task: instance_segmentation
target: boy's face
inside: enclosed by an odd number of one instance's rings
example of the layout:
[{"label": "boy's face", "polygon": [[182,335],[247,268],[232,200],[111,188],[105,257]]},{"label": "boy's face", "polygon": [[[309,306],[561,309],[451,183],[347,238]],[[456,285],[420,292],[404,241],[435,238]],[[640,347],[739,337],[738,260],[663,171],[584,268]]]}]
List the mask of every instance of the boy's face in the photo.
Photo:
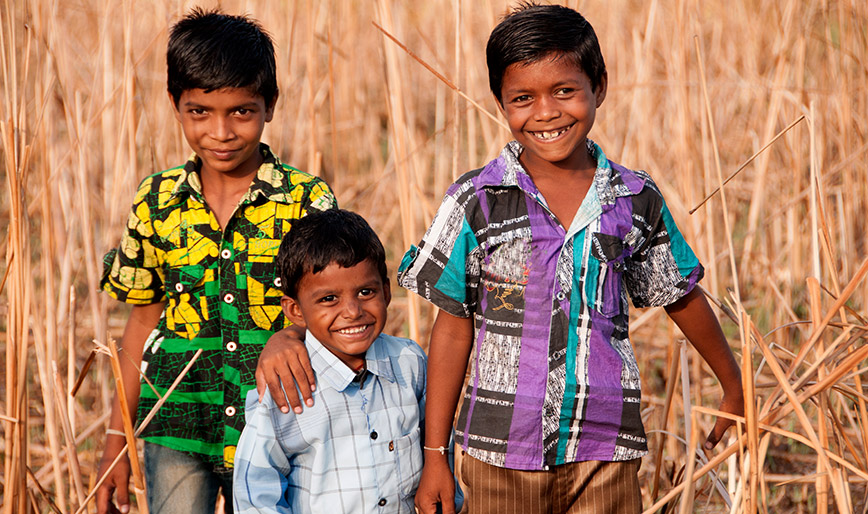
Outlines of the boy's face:
[{"label": "boy's face", "polygon": [[596,167],[586,149],[587,136],[594,122],[596,109],[602,104],[606,94],[607,78],[604,74],[595,92],[587,75],[569,59],[553,54],[531,63],[515,63],[508,66],[504,74],[502,84],[502,101],[499,105],[507,121],[513,136],[525,149],[520,159],[529,171],[552,169],[552,165],[565,171],[581,170]]},{"label": "boy's face", "polygon": [[305,273],[297,285],[297,298],[283,297],[281,301],[284,312],[291,321],[305,327],[328,349],[352,369],[357,369],[363,365],[366,351],[385,327],[387,307],[391,298],[389,282],[384,283],[374,262],[369,258],[354,266],[345,268],[333,263],[317,273]]},{"label": "boy's face", "polygon": [[218,174],[241,178],[245,178],[256,171],[262,163],[262,157],[258,150],[264,124],[272,120],[274,103],[266,105],[263,97],[243,88],[225,88],[206,93],[203,89],[189,89],[183,91],[175,108],[175,115],[181,124],[186,140],[202,161],[201,173],[203,178],[209,174]]}]

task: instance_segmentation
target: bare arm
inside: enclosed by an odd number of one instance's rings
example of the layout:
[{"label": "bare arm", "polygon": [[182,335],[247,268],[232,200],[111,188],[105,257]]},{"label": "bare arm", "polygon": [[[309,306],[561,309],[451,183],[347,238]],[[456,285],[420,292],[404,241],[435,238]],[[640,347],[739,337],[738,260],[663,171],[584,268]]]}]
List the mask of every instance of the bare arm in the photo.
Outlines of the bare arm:
[{"label": "bare arm", "polygon": [[[431,448],[448,447],[452,425],[473,341],[473,322],[471,318],[458,318],[440,310],[433,326],[429,350],[425,420],[425,433],[424,446]],[[437,503],[441,504],[443,514],[454,513],[454,479],[447,460],[447,456],[435,451],[424,451],[425,462],[419,487],[416,497],[416,506],[422,514],[434,513]]]},{"label": "bare arm", "polygon": [[[291,325],[271,336],[260,354],[255,375],[260,401],[267,385],[276,405],[283,413],[288,413],[290,406],[297,414],[302,412],[302,399],[308,407],[313,406],[311,391],[315,389],[315,376],[311,366],[307,349],[304,343],[305,329],[298,325]],[[281,381],[285,387],[281,389]]]},{"label": "bare arm", "polygon": [[[137,305],[133,307],[124,330],[119,349],[121,372],[131,419],[135,420],[140,391],[139,371],[145,342],[148,336],[156,327],[165,307],[165,302],[147,305]],[[100,488],[96,495],[98,514],[125,512],[130,510],[128,485],[130,473],[130,466],[128,458],[124,458],[114,469],[109,477]],[[116,434],[108,434],[102,458],[100,462],[98,475],[102,476],[108,467],[122,449],[126,442],[125,438]],[[120,403],[116,393],[112,406],[109,428],[123,432],[123,424]],[[113,493],[117,493],[117,507],[112,501]]]},{"label": "bare arm", "polygon": [[[744,412],[743,388],[740,369],[727,342],[717,319],[714,315],[706,299],[697,287],[678,301],[665,307],[666,312],[709,365],[722,386],[724,393],[719,410],[742,416]],[[719,418],[705,442],[705,449],[710,450],[717,444],[725,432],[734,422],[724,418]]]}]

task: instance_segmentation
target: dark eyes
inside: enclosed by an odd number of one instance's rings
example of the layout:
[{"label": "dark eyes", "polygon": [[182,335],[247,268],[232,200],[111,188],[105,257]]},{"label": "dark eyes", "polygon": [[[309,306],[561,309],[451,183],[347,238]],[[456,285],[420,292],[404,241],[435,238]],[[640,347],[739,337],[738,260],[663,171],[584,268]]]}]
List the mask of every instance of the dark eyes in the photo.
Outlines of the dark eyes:
[{"label": "dark eyes", "polygon": [[[232,112],[237,116],[246,118],[251,116],[255,110],[247,108],[237,108]],[[191,108],[187,111],[192,115],[198,117],[205,116],[209,111],[205,108]]]},{"label": "dark eyes", "polygon": [[[372,297],[377,293],[376,289],[372,288],[364,288],[359,290],[357,294],[361,298],[368,298]],[[318,300],[318,303],[335,303],[338,299],[337,295],[325,295]]]}]

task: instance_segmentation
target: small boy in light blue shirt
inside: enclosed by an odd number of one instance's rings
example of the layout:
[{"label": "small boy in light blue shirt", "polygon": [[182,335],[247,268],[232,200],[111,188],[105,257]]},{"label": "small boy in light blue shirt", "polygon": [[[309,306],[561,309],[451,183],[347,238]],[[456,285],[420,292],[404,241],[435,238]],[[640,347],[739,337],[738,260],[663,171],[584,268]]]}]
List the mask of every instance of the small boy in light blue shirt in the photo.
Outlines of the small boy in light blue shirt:
[{"label": "small boy in light blue shirt", "polygon": [[282,309],[290,320],[308,329],[305,341],[317,379],[313,406],[300,413],[282,413],[268,394],[260,404],[255,391],[247,397],[247,422],[235,455],[234,498],[236,512],[377,512],[412,513],[423,462],[420,438],[421,418],[424,412],[426,355],[414,341],[382,334],[391,297],[383,246],[369,225],[359,215],[341,210],[331,210],[298,220],[281,245],[276,261],[283,291]]}]

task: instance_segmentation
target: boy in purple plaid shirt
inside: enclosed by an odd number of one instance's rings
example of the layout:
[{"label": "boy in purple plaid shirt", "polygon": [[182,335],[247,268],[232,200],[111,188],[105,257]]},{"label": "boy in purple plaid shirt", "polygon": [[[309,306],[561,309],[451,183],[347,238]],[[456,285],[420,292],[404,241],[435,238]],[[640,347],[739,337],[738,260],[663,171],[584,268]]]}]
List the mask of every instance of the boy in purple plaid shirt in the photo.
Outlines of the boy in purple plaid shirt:
[{"label": "boy in purple plaid shirt", "polygon": [[[640,412],[640,372],[628,336],[628,293],[636,307],[662,306],[716,373],[725,393],[720,410],[740,414],[744,410],[740,371],[716,319],[697,286],[704,269],[682,237],[656,185],[646,172],[629,170],[613,162],[587,136],[606,94],[607,74],[596,36],[589,23],[574,10],[559,6],[524,5],[505,18],[491,33],[487,49],[490,87],[514,137],[496,160],[459,178],[448,191],[420,245],[408,251],[399,271],[399,283],[441,308],[431,334],[424,448],[447,447],[468,360],[471,374],[455,426],[455,437],[467,454],[461,463],[470,513],[640,512],[641,502],[637,471],[647,448]],[[453,481],[445,456],[428,451],[415,504],[422,513],[433,513],[438,504],[451,513]],[[711,449],[731,423],[719,418],[705,445]]]}]

